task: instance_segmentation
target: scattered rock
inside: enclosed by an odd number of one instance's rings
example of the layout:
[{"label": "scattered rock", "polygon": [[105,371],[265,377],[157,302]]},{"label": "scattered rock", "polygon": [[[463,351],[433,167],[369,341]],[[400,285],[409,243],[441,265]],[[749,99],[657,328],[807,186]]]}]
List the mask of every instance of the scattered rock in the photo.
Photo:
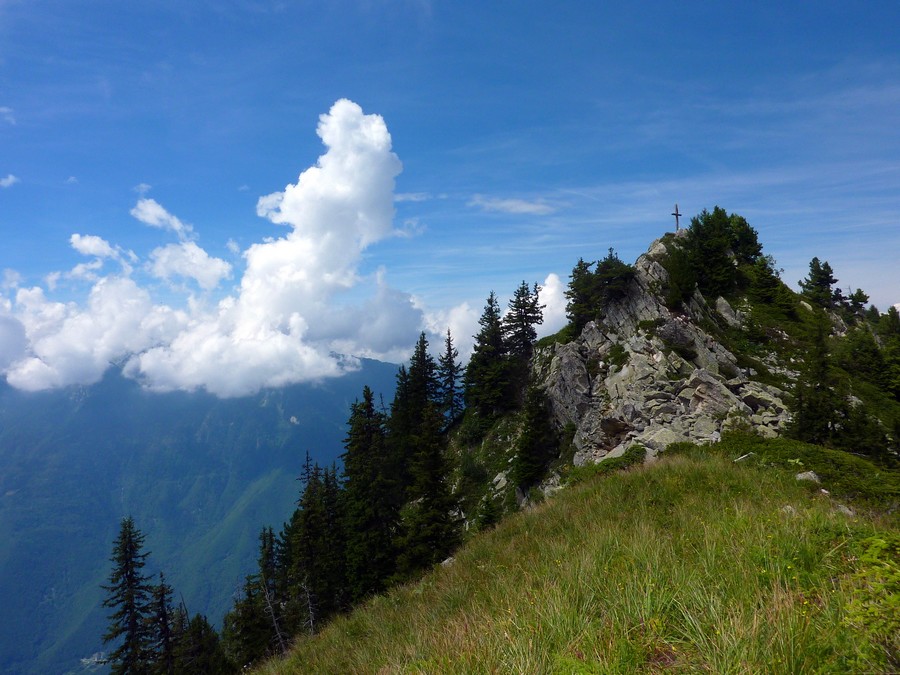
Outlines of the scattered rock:
[{"label": "scattered rock", "polygon": [[751,457],[755,456],[755,452],[749,452],[733,460],[736,463],[741,462]]},{"label": "scattered rock", "polygon": [[781,508],[781,512],[791,516],[793,516],[797,515],[797,511],[796,510],[793,506],[789,505],[786,505]]},{"label": "scattered rock", "polygon": [[820,483],[821,481],[819,477],[815,472],[811,471],[807,471],[800,473],[796,474],[795,479],[799,481],[811,481],[816,483]]},{"label": "scattered rock", "polygon": [[716,299],[716,311],[719,313],[729,326],[736,327],[740,327],[742,324],[742,316],[732,308],[730,304],[721,296]]},{"label": "scattered rock", "polygon": [[855,512],[848,507],[842,504],[838,504],[834,507],[836,511],[846,516],[851,517],[855,517]]},{"label": "scattered rock", "polygon": [[[533,361],[534,375],[547,396],[553,420],[558,429],[574,423],[574,464],[594,463],[635,442],[646,446],[650,458],[671,443],[681,441],[708,442],[718,440],[724,431],[752,424],[762,436],[777,436],[789,419],[782,390],[750,380],[751,371],[738,368],[736,357],[701,326],[721,324],[720,315],[727,321],[741,321],[741,315],[722,298],[718,299],[713,311],[698,290],[676,313],[667,308],[660,292],[668,284],[668,274],[658,261],[667,249],[663,241],[657,241],[635,262],[635,274],[621,298],[603,305],[598,319],[587,324],[578,338],[565,345],[556,344],[537,350]],[[607,365],[623,356],[625,360],[615,367]]]},{"label": "scattered rock", "polygon": [[452,565],[455,561],[455,557],[451,556],[444,560],[440,563],[442,567],[448,567]]}]

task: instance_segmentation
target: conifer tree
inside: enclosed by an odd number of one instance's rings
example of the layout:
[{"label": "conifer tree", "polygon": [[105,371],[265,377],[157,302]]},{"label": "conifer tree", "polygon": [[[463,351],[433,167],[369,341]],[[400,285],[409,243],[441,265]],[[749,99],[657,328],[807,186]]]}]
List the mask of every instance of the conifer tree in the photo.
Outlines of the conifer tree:
[{"label": "conifer tree", "polygon": [[447,481],[449,470],[444,455],[445,441],[441,433],[442,417],[434,404],[427,404],[422,423],[415,438],[417,450],[413,458],[412,483],[408,491],[408,500],[402,514],[403,531],[399,547],[398,576],[403,578],[446,558],[459,542],[459,527],[455,513],[456,505]]},{"label": "conifer tree", "polygon": [[690,264],[696,276],[697,284],[701,292],[709,299],[728,294],[735,288],[737,277],[735,265],[732,259],[733,252],[731,248],[732,244],[733,223],[724,209],[716,206],[711,213],[704,209],[699,215],[692,218],[685,242]]},{"label": "conifer tree", "polygon": [[[249,667],[271,654],[271,623],[267,615],[262,589],[255,575],[248,575],[245,580],[241,597],[236,600],[233,607],[226,615],[223,622],[223,646],[230,660],[241,670]],[[184,612],[185,622],[188,615]],[[183,631],[187,632],[187,623]]]},{"label": "conifer tree", "polygon": [[567,299],[566,313],[569,320],[573,327],[575,335],[580,334],[586,324],[596,318],[597,308],[595,304],[596,292],[596,278],[592,270],[593,262],[586,262],[580,257],[570,276],[570,280],[565,295]]},{"label": "conifer tree", "polygon": [[188,623],[186,629],[177,644],[175,652],[175,671],[180,675],[208,675],[214,673],[222,675],[235,672],[236,668],[228,659],[224,651],[218,635],[205,616],[198,613]]},{"label": "conifer tree", "polygon": [[789,434],[795,438],[809,443],[832,446],[836,431],[838,419],[841,417],[844,406],[839,384],[832,367],[830,351],[827,344],[826,318],[820,312],[815,325],[812,347],[807,353],[803,369],[794,386],[793,418],[788,429]]},{"label": "conifer tree", "polygon": [[114,544],[111,560],[113,567],[108,584],[102,587],[108,594],[102,606],[114,609],[107,632],[103,637],[105,643],[121,641],[108,658],[114,674],[146,673],[149,669],[152,658],[150,647],[151,586],[143,571],[149,553],[143,551],[144,536],[137,528],[132,518],[128,516],[122,520],[119,534]]},{"label": "conifer tree", "polygon": [[163,572],[159,576],[159,584],[153,586],[152,591],[151,609],[152,613],[151,640],[151,650],[154,662],[152,672],[162,675],[175,675],[175,637],[173,629],[172,588],[167,584]]},{"label": "conifer tree", "polygon": [[457,361],[459,354],[453,342],[450,329],[448,328],[443,351],[438,361],[436,374],[439,388],[439,393],[438,397],[440,409],[446,420],[445,426],[449,426],[459,419],[463,411],[463,399],[460,380],[463,372],[461,363]]},{"label": "conifer tree", "polygon": [[352,404],[343,458],[345,479],[343,492],[346,529],[346,563],[348,591],[353,602],[384,590],[389,577],[394,573],[396,558],[394,540],[398,519],[395,491],[388,473],[390,469],[386,461],[385,423],[383,414],[375,409],[372,391],[366,386],[363,391],[363,400]]},{"label": "conifer tree", "polygon": [[437,364],[428,351],[429,344],[423,331],[417,341],[408,369],[401,366],[398,373],[397,386],[391,408],[391,414],[387,420],[388,444],[396,482],[398,506],[402,503],[405,491],[411,480],[409,473],[413,455],[416,451],[414,439],[422,425],[426,407],[432,404],[439,404],[440,384],[437,377]]},{"label": "conifer tree", "polygon": [[502,321],[503,338],[506,350],[511,356],[520,360],[527,360],[531,356],[537,333],[535,327],[543,322],[543,310],[545,305],[540,304],[539,297],[540,286],[536,283],[531,287],[523,280],[514,293],[508,304],[508,310]]},{"label": "conifer tree", "polygon": [[522,430],[516,445],[512,471],[513,478],[518,486],[525,490],[539,482],[543,476],[548,463],[557,449],[556,435],[550,422],[546,397],[543,391],[535,386],[529,386],[524,403]]},{"label": "conifer tree", "polygon": [[474,350],[464,375],[464,394],[466,406],[472,409],[483,419],[489,419],[494,415],[511,407],[510,376],[501,320],[500,308],[495,293],[491,291],[479,322],[481,329],[475,337]]},{"label": "conifer tree", "polygon": [[815,256],[811,261],[809,267],[809,274],[807,278],[799,282],[802,292],[811,302],[820,307],[828,309],[834,306],[834,292],[832,288],[837,281],[833,274],[832,268],[827,261],[823,263]]}]

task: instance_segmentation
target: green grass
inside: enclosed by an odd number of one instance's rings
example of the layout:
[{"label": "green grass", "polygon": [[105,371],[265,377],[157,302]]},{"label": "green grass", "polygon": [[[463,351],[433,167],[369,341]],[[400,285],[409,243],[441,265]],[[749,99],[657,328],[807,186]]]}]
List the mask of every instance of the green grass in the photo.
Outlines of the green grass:
[{"label": "green grass", "polygon": [[891,667],[880,633],[855,621],[860,607],[882,609],[878,594],[864,593],[862,562],[872,538],[896,536],[896,529],[877,517],[848,517],[836,511],[830,498],[814,495],[788,472],[759,464],[737,464],[718,451],[691,450],[613,475],[589,478],[539,506],[506,519],[497,528],[473,539],[457,553],[455,562],[337,619],[318,636],[298,640],[289,658],[268,662],[260,673],[609,673],[674,672],[745,673],[888,672]]}]

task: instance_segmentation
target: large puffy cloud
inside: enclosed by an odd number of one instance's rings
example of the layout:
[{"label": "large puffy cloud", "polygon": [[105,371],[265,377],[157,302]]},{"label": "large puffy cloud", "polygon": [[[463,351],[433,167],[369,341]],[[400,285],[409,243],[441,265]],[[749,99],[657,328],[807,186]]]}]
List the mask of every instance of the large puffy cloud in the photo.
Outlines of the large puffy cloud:
[{"label": "large puffy cloud", "polygon": [[[469,352],[479,313],[465,304],[447,311],[429,314],[413,296],[388,286],[384,270],[373,274],[360,267],[365,250],[380,241],[398,234],[394,226],[394,184],[401,167],[382,117],[364,113],[356,103],[342,99],[320,118],[317,130],[326,151],[282,191],[259,198],[257,214],[285,227],[283,235],[253,244],[243,252],[243,270],[235,289],[215,302],[212,292],[234,272],[229,263],[211,256],[197,244],[193,228],[156,201],[141,195],[131,213],[138,221],[177,236],[177,242],[155,248],[141,266],[136,255],[94,235],[73,234],[69,243],[78,253],[94,258],[67,272],[52,273],[47,279],[92,285],[85,303],[53,301],[41,288],[17,288],[13,302],[0,296],[0,367],[12,385],[30,390],[96,382],[111,364],[124,363],[124,372],[153,390],[204,389],[221,396],[239,396],[270,387],[340,375],[358,366],[357,357],[406,360],[420,330],[430,330],[435,341],[450,327],[462,356]],[[185,310],[155,302],[139,276],[146,273],[165,280],[192,279],[207,293],[195,297],[190,288],[174,284],[167,291],[188,294]],[[120,263],[115,274],[103,271],[108,260]]]},{"label": "large puffy cloud", "polygon": [[200,287],[206,290],[211,290],[218,286],[221,281],[231,276],[232,266],[222,259],[212,257],[195,243],[190,241],[169,245],[155,249],[150,255],[151,263],[150,268],[155,277],[170,280],[174,277],[181,277],[194,279]]},{"label": "large puffy cloud", "polygon": [[[328,151],[282,191],[259,198],[257,214],[290,228],[284,236],[252,245],[243,253],[246,265],[236,295],[224,299],[213,311],[197,316],[173,341],[133,355],[126,371],[156,389],[203,387],[223,397],[249,393],[259,388],[338,375],[356,365],[355,360],[336,353],[388,358],[407,351],[422,323],[422,314],[408,295],[388,288],[380,277],[375,280],[375,296],[358,306],[348,306],[335,296],[362,284],[358,267],[365,248],[393,234],[393,183],[402,166],[391,148],[391,137],[381,116],[364,114],[357,104],[341,99],[320,120],[317,131]],[[153,201],[144,199],[135,216],[151,225],[172,223],[174,217]]]},{"label": "large puffy cloud", "polygon": [[566,311],[567,300],[565,296],[566,286],[557,274],[551,273],[546,278],[539,294],[539,302],[544,305],[543,316],[543,322],[538,332],[539,337],[554,334],[561,330],[568,322]]},{"label": "large puffy cloud", "polygon": [[98,381],[110,364],[149,347],[174,335],[185,321],[184,315],[166,307],[154,306],[148,293],[128,278],[109,277],[99,280],[93,287],[85,308],[79,308],[73,303],[66,304],[49,301],[40,288],[20,289],[15,296],[19,319],[25,328],[29,342],[28,355],[13,362],[7,371],[7,380],[12,385],[25,390],[37,390],[76,384],[88,384]]}]

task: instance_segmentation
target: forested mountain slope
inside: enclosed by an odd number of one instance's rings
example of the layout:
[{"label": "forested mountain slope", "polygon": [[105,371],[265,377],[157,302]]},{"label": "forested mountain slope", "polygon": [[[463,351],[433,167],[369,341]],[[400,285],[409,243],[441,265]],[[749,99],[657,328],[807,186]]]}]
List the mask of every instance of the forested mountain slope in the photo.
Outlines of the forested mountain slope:
[{"label": "forested mountain slope", "polygon": [[82,669],[79,659],[104,649],[101,639],[109,611],[100,606],[109,570],[110,546],[122,517],[131,514],[147,534],[147,547],[152,553],[151,571],[163,569],[190,609],[219,622],[255,558],[260,523],[284,521],[296,502],[305,451],[328,466],[340,455],[347,410],[366,382],[385,396],[392,396],[396,366],[366,361],[361,371],[338,380],[263,392],[253,397],[223,400],[201,392],[150,393],[113,370],[98,385],[34,394],[19,392],[0,382],[0,598],[0,671],[7,673],[58,673]]}]

